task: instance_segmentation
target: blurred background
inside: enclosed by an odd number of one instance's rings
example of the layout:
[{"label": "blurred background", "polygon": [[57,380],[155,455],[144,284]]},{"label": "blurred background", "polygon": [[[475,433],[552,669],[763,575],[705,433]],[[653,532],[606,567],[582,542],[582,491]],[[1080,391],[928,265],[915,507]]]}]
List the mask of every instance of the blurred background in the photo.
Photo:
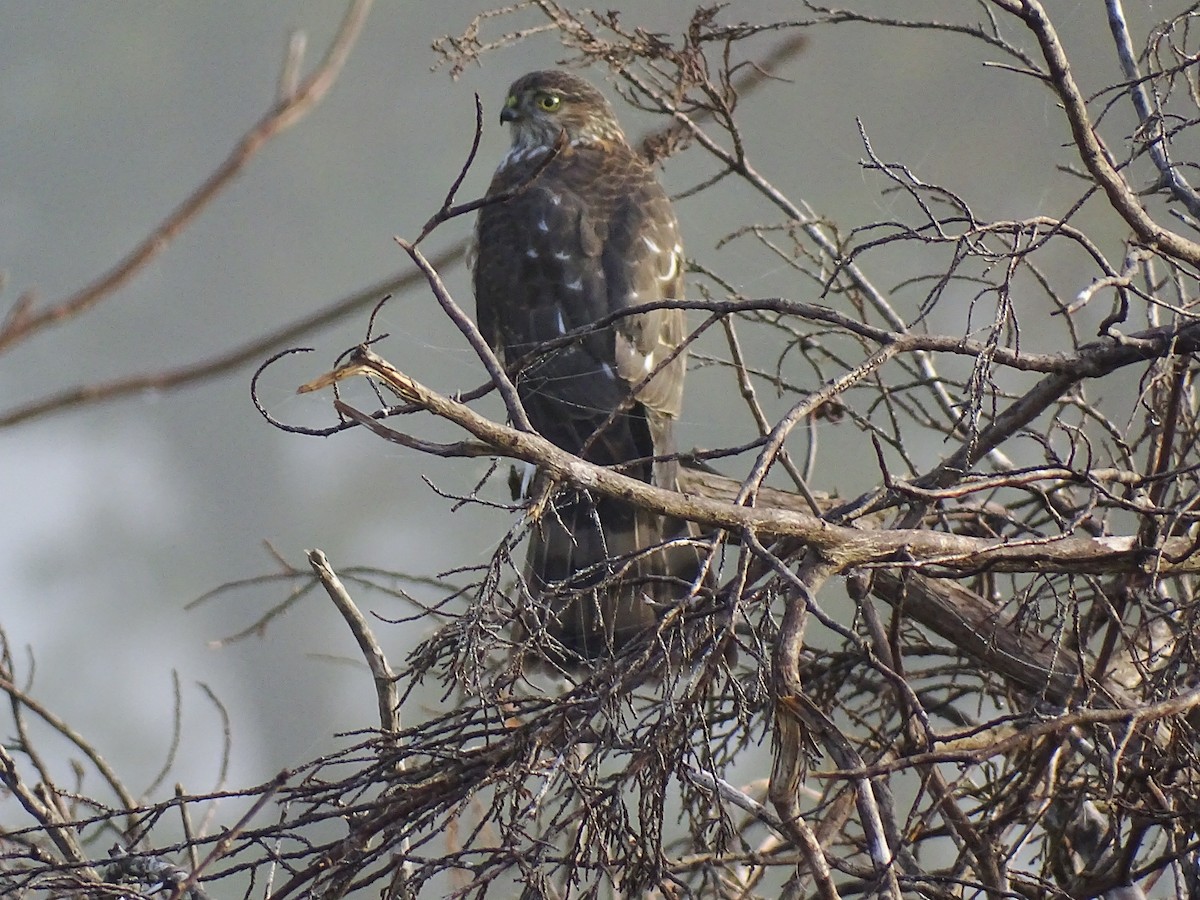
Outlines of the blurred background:
[{"label": "blurred background", "polygon": [[[255,584],[185,611],[184,605],[224,583],[279,571],[264,542],[301,569],[304,548],[321,547],[336,567],[373,566],[422,578],[485,561],[513,521],[504,511],[452,510],[425,481],[449,493],[468,494],[488,462],[432,459],[356,432],[323,439],[283,433],[266,424],[250,403],[251,366],[192,386],[47,415],[0,431],[0,617],[24,679],[37,661],[30,692],[94,742],[136,793],[152,780],[171,745],[172,671],[180,677],[185,726],[175,779],[196,793],[216,784],[222,739],[220,718],[198,685],[207,684],[229,709],[234,744],[229,786],[253,783],[338,745],[335,733],[377,725],[374,691],[351,637],[323,593],[311,593],[257,636],[215,647],[288,596],[287,583]],[[269,144],[227,191],[135,280],[88,314],[41,333],[0,356],[0,413],[65,388],[204,360],[410,267],[392,236],[414,237],[438,206],[470,147],[476,91],[485,105],[484,144],[459,199],[481,195],[508,139],[495,120],[508,83],[526,70],[556,66],[565,53],[551,34],[490,53],[455,82],[429,47],[442,34],[460,34],[488,3],[378,1],[338,83],[311,116]],[[210,173],[271,104],[289,32],[308,33],[308,68],[320,58],[345,9],[327,1],[186,3],[46,1],[0,8],[0,254],[6,307],[29,290],[44,304],[68,295],[112,266]],[[750,156],[760,172],[787,194],[849,228],[888,218],[898,198],[861,167],[860,119],[880,156],[991,204],[980,216],[1060,215],[1077,198],[1078,186],[1055,175],[1066,135],[1049,94],[1028,77],[984,67],[979,45],[930,32],[844,26],[810,30],[808,48],[740,108]],[[817,290],[776,259],[739,241],[714,250],[719,238],[752,221],[778,221],[780,215],[731,181],[678,204],[687,246],[746,294],[820,301]],[[482,368],[426,290],[413,289],[391,300],[376,326],[392,336],[377,349],[392,362],[439,391],[468,390],[483,381]],[[328,394],[297,396],[293,391],[366,334],[365,311],[302,339],[318,352],[289,359],[267,372],[260,396],[276,417],[312,427],[333,423]],[[731,379],[697,374],[680,429],[680,445],[712,447],[747,439],[749,421]],[[1052,8],[1086,94],[1119,80],[1099,3],[1081,0]],[[858,432],[822,424],[815,489],[853,493],[878,478],[845,465],[847,446],[863,444]],[[692,3],[629,4],[622,21],[675,37],[688,24]],[[684,191],[715,170],[695,147],[667,164],[662,178],[672,192]],[[974,4],[890,1],[857,7],[921,17],[974,16]],[[375,632],[395,665],[431,627],[378,623]],[[798,3],[729,3],[721,20],[778,20],[802,14]],[[1135,36],[1161,17],[1176,3],[1128,4]],[[544,20],[527,11],[482,24],[484,39]],[[471,222],[447,223],[427,244],[430,254],[467,236]],[[901,258],[876,275],[885,288],[927,267]],[[966,313],[942,307],[930,328],[963,334]],[[628,133],[638,135],[662,121],[618,105]],[[468,281],[460,266],[445,273],[456,298],[471,310]],[[440,702],[436,684],[403,711],[416,718]],[[427,436],[453,433],[415,418],[402,426]],[[412,613],[411,607],[361,605],[391,618]],[[1119,259],[1122,232],[1113,230],[1104,249]]]}]

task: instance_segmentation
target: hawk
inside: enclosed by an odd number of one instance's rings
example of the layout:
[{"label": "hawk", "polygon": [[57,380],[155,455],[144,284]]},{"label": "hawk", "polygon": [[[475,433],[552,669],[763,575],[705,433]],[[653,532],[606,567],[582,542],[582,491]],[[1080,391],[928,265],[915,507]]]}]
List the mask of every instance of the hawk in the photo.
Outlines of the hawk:
[{"label": "hawk", "polygon": [[[487,197],[502,198],[479,209],[473,274],[479,328],[510,372],[533,427],[557,446],[591,461],[665,488],[678,487],[671,428],[681,409],[685,370],[683,310],[659,309],[633,313],[588,331],[596,321],[650,302],[683,297],[683,258],[677,223],[669,201],[650,168],[629,145],[606,98],[584,79],[562,71],[534,71],[511,85],[499,120],[512,128],[512,145],[495,172]],[[592,659],[614,651],[657,623],[656,610],[688,594],[700,571],[700,552],[686,540],[695,532],[689,523],[581,490],[562,489],[553,497],[532,535],[524,577],[541,611],[527,632],[546,630],[562,657]],[[579,331],[572,339],[542,346]]]}]

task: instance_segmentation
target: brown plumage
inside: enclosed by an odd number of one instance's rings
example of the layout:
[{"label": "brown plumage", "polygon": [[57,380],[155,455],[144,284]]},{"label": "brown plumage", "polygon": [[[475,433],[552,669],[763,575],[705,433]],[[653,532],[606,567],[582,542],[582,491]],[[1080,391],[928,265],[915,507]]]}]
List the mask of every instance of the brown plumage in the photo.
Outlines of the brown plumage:
[{"label": "brown plumage", "polygon": [[[521,188],[511,199],[484,206],[479,212],[474,280],[479,327],[509,369],[534,428],[557,445],[600,465],[621,466],[627,474],[664,487],[676,487],[676,462],[650,463],[650,457],[673,453],[672,426],[681,409],[685,362],[682,354],[669,358],[686,334],[682,310],[656,310],[633,314],[550,351],[540,346],[620,310],[683,296],[683,260],[677,224],[668,199],[651,170],[629,146],[606,99],[586,81],[562,71],[538,71],[523,76],[512,85],[500,120],[512,126],[513,145],[494,175],[489,197]],[[657,622],[656,606],[685,597],[700,570],[698,553],[687,545],[646,553],[647,549],[689,536],[689,524],[585,492],[563,489],[556,495],[532,536],[525,576],[537,611],[524,627],[533,635],[544,629],[563,648],[550,656],[593,658],[614,650]],[[547,164],[545,159],[557,142],[560,152]]]}]

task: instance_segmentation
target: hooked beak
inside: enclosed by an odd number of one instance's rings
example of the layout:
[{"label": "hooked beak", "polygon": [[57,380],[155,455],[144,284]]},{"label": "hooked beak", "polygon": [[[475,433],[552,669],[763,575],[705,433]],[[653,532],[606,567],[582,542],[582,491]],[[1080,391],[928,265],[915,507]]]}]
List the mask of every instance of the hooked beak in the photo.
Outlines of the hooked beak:
[{"label": "hooked beak", "polygon": [[509,94],[506,98],[502,109],[499,116],[501,124],[515,122],[521,117],[518,97],[514,94]]}]

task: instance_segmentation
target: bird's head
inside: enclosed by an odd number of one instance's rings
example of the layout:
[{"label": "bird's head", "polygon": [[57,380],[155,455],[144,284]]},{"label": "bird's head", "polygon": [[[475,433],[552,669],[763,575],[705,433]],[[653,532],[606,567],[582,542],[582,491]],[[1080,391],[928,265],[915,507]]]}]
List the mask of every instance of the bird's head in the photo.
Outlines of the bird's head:
[{"label": "bird's head", "polygon": [[625,140],[611,106],[602,94],[586,81],[570,73],[554,70],[529,72],[515,81],[510,88],[500,116],[501,122],[512,125],[513,149],[524,150],[554,146],[562,132],[571,144]]}]

